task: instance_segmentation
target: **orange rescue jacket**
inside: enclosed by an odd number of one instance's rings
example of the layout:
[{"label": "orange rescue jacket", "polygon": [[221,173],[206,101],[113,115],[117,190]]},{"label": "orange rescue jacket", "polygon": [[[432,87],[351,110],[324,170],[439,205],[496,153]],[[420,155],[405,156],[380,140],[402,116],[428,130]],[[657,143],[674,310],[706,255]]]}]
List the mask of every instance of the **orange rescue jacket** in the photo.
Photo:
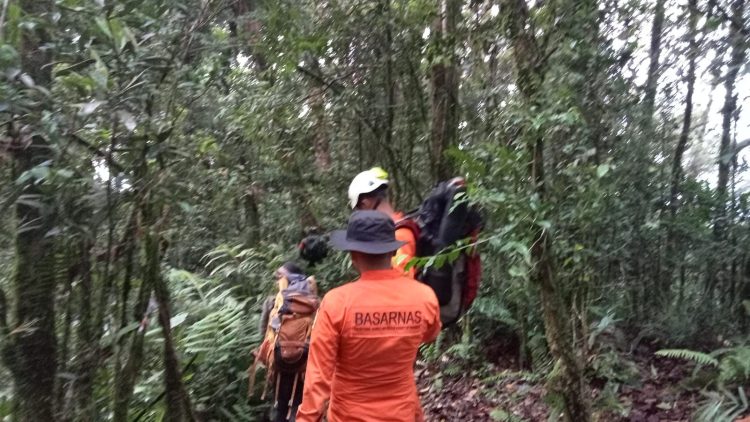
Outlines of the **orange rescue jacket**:
[{"label": "orange rescue jacket", "polygon": [[[416,239],[413,231],[406,227],[396,229],[395,234],[396,240],[407,242],[400,248],[399,248],[394,256],[393,263],[394,267],[398,268],[404,271],[407,264],[416,254]],[[395,223],[404,218],[404,214],[399,212],[391,216]],[[415,269],[413,267],[406,271],[410,277],[414,278],[415,274]]]},{"label": "orange rescue jacket", "polygon": [[413,422],[421,410],[414,378],[413,367],[420,344],[434,341],[441,328],[438,303],[434,292],[427,286],[405,275],[397,269],[364,272],[358,281],[331,290],[323,299],[313,328],[302,403],[297,414],[297,422],[319,422],[328,403],[328,422]]}]

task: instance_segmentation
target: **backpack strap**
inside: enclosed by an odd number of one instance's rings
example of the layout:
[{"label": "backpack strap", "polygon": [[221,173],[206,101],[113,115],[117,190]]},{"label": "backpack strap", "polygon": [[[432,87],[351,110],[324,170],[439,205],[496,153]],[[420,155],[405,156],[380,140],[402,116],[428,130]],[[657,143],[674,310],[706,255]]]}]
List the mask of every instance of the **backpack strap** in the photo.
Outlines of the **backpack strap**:
[{"label": "backpack strap", "polygon": [[277,372],[276,377],[275,389],[274,404],[274,408],[278,408],[278,403],[280,387],[280,381],[281,374]]},{"label": "backpack strap", "polygon": [[255,379],[257,372],[257,365],[258,361],[257,358],[255,360],[247,370],[248,378],[248,388],[247,399],[251,399],[254,393]]},{"label": "backpack strap", "polygon": [[293,407],[293,403],[296,395],[298,385],[299,377],[299,372],[297,372],[294,376],[294,380],[293,385],[292,392],[288,402],[288,411],[286,417],[287,422],[290,419]]},{"label": "backpack strap", "polygon": [[415,218],[415,214],[408,214],[401,219],[395,222],[395,229],[397,230],[402,228],[406,228],[412,231],[416,239],[420,232],[420,228]]},{"label": "backpack strap", "polygon": [[253,352],[255,355],[255,359],[251,366],[247,369],[248,377],[248,399],[251,399],[254,393],[255,381],[257,373],[258,367],[258,363],[260,362],[259,353],[259,349],[257,349]]}]

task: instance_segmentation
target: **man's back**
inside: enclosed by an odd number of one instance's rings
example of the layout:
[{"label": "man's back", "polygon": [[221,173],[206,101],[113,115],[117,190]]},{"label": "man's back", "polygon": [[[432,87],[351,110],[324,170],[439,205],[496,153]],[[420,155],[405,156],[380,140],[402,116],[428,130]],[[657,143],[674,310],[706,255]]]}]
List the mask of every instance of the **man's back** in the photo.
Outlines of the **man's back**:
[{"label": "man's back", "polygon": [[323,408],[323,402],[330,397],[329,421],[412,421],[419,406],[413,374],[413,366],[420,343],[433,341],[440,330],[438,303],[433,290],[393,269],[364,272],[358,281],[333,290],[324,298],[313,331],[304,398],[298,417],[298,421],[318,421]]}]

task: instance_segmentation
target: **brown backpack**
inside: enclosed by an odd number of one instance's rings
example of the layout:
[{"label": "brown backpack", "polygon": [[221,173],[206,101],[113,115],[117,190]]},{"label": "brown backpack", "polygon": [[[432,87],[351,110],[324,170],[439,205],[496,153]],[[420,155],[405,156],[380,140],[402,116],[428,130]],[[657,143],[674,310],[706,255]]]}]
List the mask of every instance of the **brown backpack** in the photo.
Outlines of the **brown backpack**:
[{"label": "brown backpack", "polygon": [[[252,396],[254,391],[254,384],[259,363],[267,367],[266,387],[271,379],[275,381],[275,390],[274,407],[278,403],[279,381],[281,373],[295,374],[294,383],[289,405],[290,412],[292,407],[291,401],[295,396],[298,383],[304,376],[306,365],[311,331],[319,304],[316,283],[314,277],[308,277],[309,293],[299,291],[287,292],[286,287],[289,283],[284,279],[280,280],[279,286],[280,290],[276,297],[275,304],[270,314],[268,326],[265,337],[259,348],[254,351],[255,361],[248,370],[249,382],[248,397]],[[263,389],[262,401],[265,398],[267,388]],[[274,319],[278,324],[278,329],[273,329]]]}]

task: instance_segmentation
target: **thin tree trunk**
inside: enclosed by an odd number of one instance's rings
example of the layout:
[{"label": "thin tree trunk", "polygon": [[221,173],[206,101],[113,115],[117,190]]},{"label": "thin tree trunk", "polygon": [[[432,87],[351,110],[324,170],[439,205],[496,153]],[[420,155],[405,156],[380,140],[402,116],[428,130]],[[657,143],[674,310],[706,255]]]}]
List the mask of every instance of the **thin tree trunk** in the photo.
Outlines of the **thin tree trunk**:
[{"label": "thin tree trunk", "polygon": [[663,279],[659,291],[666,294],[669,290],[676,260],[676,216],[679,206],[679,198],[680,186],[683,176],[682,159],[687,148],[691,130],[694,88],[696,77],[696,61],[699,50],[697,39],[697,23],[698,19],[697,0],[689,0],[688,7],[689,11],[688,54],[688,67],[685,79],[686,89],[685,106],[682,125],[672,164],[670,193],[668,205],[669,207],[670,223],[667,228],[666,255],[665,259],[666,269],[662,277]]},{"label": "thin tree trunk", "polygon": [[258,196],[258,187],[252,182],[250,182],[249,186],[245,191],[243,197],[243,204],[245,220],[245,229],[246,247],[255,247],[261,241],[260,213],[257,200]]},{"label": "thin tree trunk", "polygon": [[144,278],[144,283],[153,287],[156,301],[158,305],[158,317],[164,341],[163,355],[164,363],[164,375],[166,395],[166,410],[165,419],[169,422],[195,421],[189,397],[182,381],[182,375],[178,356],[173,342],[171,330],[171,308],[169,291],[165,281],[162,276],[160,266],[163,253],[160,241],[160,228],[165,219],[161,207],[149,202],[155,200],[147,193],[146,202],[141,210],[142,216],[146,231],[143,241],[143,247],[145,259]]},{"label": "thin tree trunk", "polygon": [[742,284],[740,290],[740,294],[739,303],[736,309],[739,319],[741,331],[746,333],[750,327],[750,313],[746,307],[747,301],[750,301],[750,255],[745,254],[743,267],[744,267]]},{"label": "thin tree trunk", "polygon": [[[72,326],[74,303],[74,296],[72,290],[74,275],[72,271],[68,271],[64,292],[65,314],[61,344],[59,355],[59,370],[62,374],[68,371],[68,364]],[[70,416],[64,402],[65,384],[62,380],[56,384],[55,401],[55,407],[59,420],[64,421],[70,420]]]},{"label": "thin tree trunk", "polygon": [[661,48],[665,15],[665,0],[657,0],[654,7],[654,11],[651,34],[649,58],[649,64],[646,83],[644,91],[644,98],[645,114],[650,121],[654,111],[657,86],[660,73],[660,62]]},{"label": "thin tree trunk", "polygon": [[[585,379],[583,366],[576,351],[567,322],[570,320],[563,297],[555,278],[552,244],[548,230],[538,229],[531,250],[531,254],[534,265],[533,279],[539,287],[546,336],[551,355],[555,360],[560,375],[549,381],[549,389],[561,396],[564,404],[563,413],[567,422],[588,422],[591,418],[590,396]],[[503,5],[508,9],[507,30],[515,59],[518,88],[529,108],[538,107],[537,98],[545,73],[546,66],[530,23],[528,6],[524,0],[507,0]],[[544,167],[544,142],[540,134],[531,128],[526,128],[524,135],[531,158],[529,173],[533,192],[543,203],[546,199],[546,185]]]},{"label": "thin tree trunk", "polygon": [[93,325],[92,310],[92,299],[93,283],[91,263],[91,254],[92,242],[88,239],[81,239],[79,246],[79,261],[80,277],[78,301],[79,308],[77,330],[77,352],[75,363],[77,377],[74,383],[75,410],[75,420],[83,422],[93,421],[94,417],[92,405],[93,383],[93,377],[96,366],[94,359],[98,347],[95,336],[96,329]]},{"label": "thin tree trunk", "polygon": [[162,330],[164,341],[164,355],[166,402],[167,407],[166,420],[172,422],[195,421],[189,397],[182,381],[182,373],[172,337],[170,320],[171,316],[170,295],[166,283],[161,274],[160,265],[160,250],[159,239],[154,226],[151,226],[145,238],[144,248],[146,255],[146,272],[153,284],[155,295],[158,305],[158,317]]},{"label": "thin tree trunk", "polygon": [[694,88],[696,77],[696,60],[699,53],[697,39],[697,21],[698,17],[697,4],[697,0],[689,0],[689,27],[688,68],[685,80],[686,84],[686,88],[685,107],[681,131],[675,151],[672,168],[669,207],[671,217],[674,219],[678,209],[678,198],[681,180],[682,180],[682,158],[688,147],[688,143],[691,127]]},{"label": "thin tree trunk", "polygon": [[729,156],[732,142],[732,126],[737,108],[737,95],[735,91],[736,78],[745,60],[746,44],[738,24],[743,22],[743,16],[745,0],[734,0],[732,4],[732,12],[733,20],[729,32],[729,43],[732,49],[731,57],[728,66],[728,71],[724,81],[725,95],[724,105],[722,111],[722,132],[720,145],[718,153],[718,160],[717,203],[714,226],[714,237],[719,242],[725,238],[727,194],[732,160]]},{"label": "thin tree trunk", "polygon": [[[113,422],[128,422],[128,417],[129,406],[137,378],[140,371],[143,360],[145,333],[146,335],[146,327],[142,325],[140,329],[134,333],[129,350],[127,361],[123,367],[115,373],[115,386]],[[151,285],[146,284],[147,280],[144,279],[141,285],[135,309],[135,319],[142,318],[147,318],[147,311],[149,295]]]},{"label": "thin tree trunk", "polygon": [[[724,81],[725,95],[722,113],[722,132],[718,155],[718,178],[717,182],[713,234],[717,249],[721,244],[726,238],[728,188],[732,161],[730,152],[732,141],[732,128],[737,108],[737,96],[735,90],[735,86],[738,73],[745,59],[745,41],[739,25],[743,20],[745,0],[734,0],[732,4],[732,12],[733,20],[729,28],[728,42],[732,50],[728,66],[728,71]],[[709,297],[713,298],[714,289],[724,276],[722,275],[726,270],[723,260],[720,256],[717,260],[712,259],[708,260],[706,287]]]},{"label": "thin tree trunk", "polygon": [[431,156],[433,180],[443,180],[451,177],[453,170],[444,153],[452,146],[456,145],[458,141],[458,74],[457,65],[458,59],[455,53],[456,31],[457,21],[460,15],[461,4],[459,0],[440,0],[439,5],[441,10],[432,28],[434,39],[441,52],[440,59],[436,59],[432,66],[431,73],[432,97]]},{"label": "thin tree trunk", "polygon": [[[383,145],[383,149],[390,150],[394,146],[393,142],[395,101],[395,83],[393,79],[392,26],[391,28],[391,7],[390,0],[384,1],[385,35],[383,53],[385,64],[384,75],[385,103],[385,123]],[[399,185],[400,177],[391,178],[393,182],[392,193],[395,193],[394,198],[395,202],[399,203],[403,192]],[[394,172],[398,166],[395,162],[391,162]]]}]

